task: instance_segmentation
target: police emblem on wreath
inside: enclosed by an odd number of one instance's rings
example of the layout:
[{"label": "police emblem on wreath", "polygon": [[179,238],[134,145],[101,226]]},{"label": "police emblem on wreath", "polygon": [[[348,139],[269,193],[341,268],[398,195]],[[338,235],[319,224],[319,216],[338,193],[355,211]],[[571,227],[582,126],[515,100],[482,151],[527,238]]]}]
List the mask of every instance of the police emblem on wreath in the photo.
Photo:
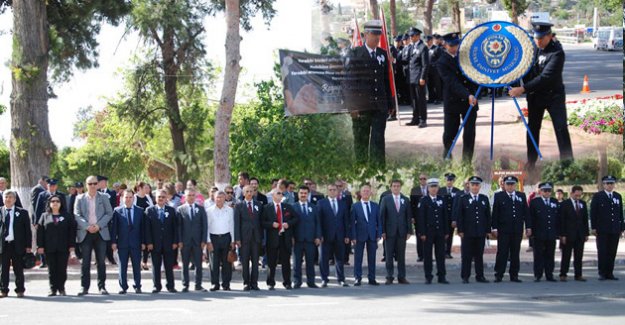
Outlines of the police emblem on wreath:
[{"label": "police emblem on wreath", "polygon": [[507,86],[523,77],[532,68],[535,50],[535,45],[527,32],[518,26],[508,22],[493,21],[476,26],[463,37],[459,50],[459,61],[462,72],[474,82],[485,87],[495,88]]}]

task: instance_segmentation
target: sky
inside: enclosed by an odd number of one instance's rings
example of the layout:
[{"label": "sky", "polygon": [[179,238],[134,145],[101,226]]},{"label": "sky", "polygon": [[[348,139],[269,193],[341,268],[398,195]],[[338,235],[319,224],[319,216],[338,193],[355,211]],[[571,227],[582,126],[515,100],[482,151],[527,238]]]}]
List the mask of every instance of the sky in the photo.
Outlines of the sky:
[{"label": "sky", "polygon": [[[91,106],[99,110],[106,106],[107,98],[112,98],[120,89],[123,84],[120,77],[120,69],[128,66],[129,58],[142,44],[137,34],[130,34],[122,39],[126,26],[116,26],[104,25],[98,38],[100,55],[98,68],[82,71],[75,71],[73,77],[69,82],[54,85],[54,90],[58,98],[48,100],[50,133],[53,141],[59,149],[68,146],[79,146],[82,142],[73,138],[73,125],[76,120],[76,114],[80,108]],[[246,101],[253,92],[247,91],[253,83],[273,77],[273,65],[277,59],[277,49],[281,48],[302,51],[311,47],[311,19],[312,1],[276,0],[274,7],[278,11],[268,28],[260,15],[253,20],[253,31],[247,32],[241,30],[242,36],[241,51],[243,71],[240,76],[237,102]],[[9,66],[11,55],[11,34],[12,20],[11,11],[6,11],[0,18],[0,75],[0,103],[10,109],[11,77]],[[206,30],[204,42],[206,46],[208,59],[216,66],[223,67],[225,60],[225,49],[224,45],[226,30],[225,19],[223,14],[205,19]],[[0,115],[0,140],[8,143],[10,136],[10,111]],[[224,75],[217,77],[217,84],[210,99],[218,100],[221,88],[220,82]]]}]

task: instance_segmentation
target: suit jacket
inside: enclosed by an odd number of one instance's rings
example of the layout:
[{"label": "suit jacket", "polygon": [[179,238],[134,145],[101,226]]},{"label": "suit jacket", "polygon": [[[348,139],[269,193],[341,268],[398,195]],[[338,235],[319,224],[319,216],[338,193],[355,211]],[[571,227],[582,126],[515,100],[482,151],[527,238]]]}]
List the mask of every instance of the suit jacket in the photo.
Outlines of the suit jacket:
[{"label": "suit jacket", "polygon": [[76,224],[73,216],[66,212],[61,213],[55,225],[53,214],[45,212],[40,219],[36,234],[37,247],[44,248],[45,253],[68,252],[69,248],[74,247],[76,235]]},{"label": "suit jacket", "polygon": [[399,54],[398,61],[397,59],[398,63],[402,68],[403,76],[409,79],[410,77],[410,58],[412,51],[412,44],[408,44],[407,46],[403,47]]},{"label": "suit jacket", "polygon": [[380,209],[380,214],[382,225],[382,233],[389,237],[393,237],[398,236],[404,238],[409,234],[413,234],[412,219],[412,213],[409,198],[401,194],[400,195],[400,208],[398,212],[395,206],[394,195],[391,194],[386,196],[381,200]]},{"label": "suit jacket", "polygon": [[437,195],[434,201],[432,199],[429,195],[421,198],[419,205],[419,215],[417,220],[419,236],[430,236],[435,234],[446,235],[450,234],[449,221],[449,217],[443,196]]},{"label": "suit jacket", "polygon": [[[450,55],[447,51],[443,51],[440,57],[437,61],[436,65],[439,75],[442,79],[443,91],[444,111],[451,113],[459,113],[467,111],[469,106],[468,100],[470,95],[474,95],[476,93],[478,86],[465,77],[460,70],[458,60]],[[474,107],[474,111],[478,111],[478,107]]]},{"label": "suit jacket", "polygon": [[589,221],[587,205],[585,201],[579,200],[580,207],[577,213],[573,202],[570,198],[561,202],[559,214],[560,216],[560,235],[566,237],[567,241],[574,242],[580,239],[583,241],[589,234]]},{"label": "suit jacket", "polygon": [[177,208],[177,227],[179,232],[178,237],[183,246],[193,246],[191,245],[199,246],[207,240],[207,236],[208,228],[206,210],[202,207],[194,203],[194,216],[192,220],[189,210],[189,204],[185,203]]},{"label": "suit jacket", "polygon": [[376,110],[385,112],[393,105],[392,101],[388,70],[388,65],[392,63],[387,56],[386,51],[378,47],[375,50],[375,58],[371,58],[370,52],[364,44],[351,50],[346,61],[346,70],[349,78],[347,78],[350,83],[347,89],[354,90],[345,93],[348,111]]},{"label": "suit jacket", "polygon": [[287,253],[291,254],[291,248],[290,244],[293,238],[293,229],[299,221],[298,216],[291,205],[286,203],[280,203],[282,215],[282,222],[288,224],[288,229],[285,229],[281,235],[278,229],[273,228],[273,223],[278,221],[276,213],[276,208],[273,201],[264,207],[262,217],[262,227],[266,229],[266,248],[279,248],[279,236],[285,236],[285,240],[287,243]]},{"label": "suit jacket", "polygon": [[351,192],[344,190],[339,195],[339,201],[343,201],[346,204],[348,212],[351,211],[351,208],[353,204],[353,198]]},{"label": "suit jacket", "polygon": [[[33,221],[32,219],[33,224],[38,224],[41,216],[46,210],[47,200],[53,195],[49,191],[45,190],[47,191],[40,192],[37,199],[35,209],[34,216]],[[67,201],[65,194],[59,191],[58,190],[55,194],[59,196],[64,205]],[[65,212],[67,211],[62,211]]]},{"label": "suit jacket", "polygon": [[172,245],[180,242],[177,226],[176,210],[172,207],[165,205],[164,208],[164,220],[162,223],[159,216],[159,208],[157,204],[146,209],[146,217],[145,239],[146,245],[153,245],[153,250],[157,252],[166,251],[173,251]]},{"label": "suit jacket", "polygon": [[415,230],[417,233],[416,227],[418,226],[416,221],[418,216],[419,211],[418,206],[422,197],[425,195],[428,195],[427,190],[427,185],[426,188],[426,192],[424,193],[421,188],[421,187],[420,183],[418,186],[412,188],[410,194],[410,203],[412,211],[413,223],[415,226]]},{"label": "suit jacket", "polygon": [[252,205],[253,214],[251,216],[245,201],[236,204],[234,208],[234,228],[235,226],[234,235],[235,241],[240,241],[243,243],[253,243],[260,244],[263,238],[262,223],[262,219],[264,208],[260,201],[253,200]]},{"label": "suit jacket", "polygon": [[368,216],[368,220],[365,218],[364,205],[361,200],[353,204],[350,217],[351,233],[350,237],[352,240],[363,241],[377,241],[382,236],[382,222],[380,214],[380,208],[378,204],[372,201],[369,201],[369,207],[371,212]]},{"label": "suit jacket", "polygon": [[[110,234],[108,226],[113,216],[113,211],[107,196],[96,191],[95,201],[96,199],[96,212],[97,224],[100,229],[99,233],[102,239],[106,241],[110,241]],[[88,193],[79,194],[74,207],[74,214],[77,225],[77,242],[82,243],[87,235],[87,228],[90,226],[89,221],[89,212]]]},{"label": "suit jacket", "polygon": [[535,59],[534,64],[528,74],[523,78],[525,91],[527,95],[528,106],[539,105],[542,107],[548,107],[561,109],[565,109],[565,89],[562,76],[565,59],[565,54],[560,44],[552,41],[543,49],[538,49],[535,53]]},{"label": "suit jacket", "polygon": [[[268,204],[268,200],[267,196],[262,193],[258,192],[255,198],[252,198],[255,200],[259,202],[263,206],[267,204]],[[243,199],[245,198],[241,198],[241,201],[245,200]]]},{"label": "suit jacket", "polygon": [[314,204],[306,203],[307,211],[302,212],[301,203],[299,201],[293,205],[293,209],[299,220],[295,226],[293,235],[296,242],[312,242],[316,239],[321,239],[322,237],[321,225],[320,221],[319,210]]},{"label": "suit jacket", "polygon": [[524,192],[514,191],[514,201],[511,199],[506,191],[501,191],[496,193],[495,192],[492,213],[492,228],[497,230],[498,232],[511,234],[523,232],[524,224],[527,228],[531,228],[531,219],[529,216],[527,200]]},{"label": "suit jacket", "polygon": [[438,195],[443,197],[445,208],[446,206],[446,215],[450,223],[453,219],[453,207],[455,199],[462,193],[462,191],[456,187],[452,187],[451,189],[451,193],[448,192],[448,188],[446,187],[440,187],[438,193]]},{"label": "suit jacket", "polygon": [[116,208],[118,204],[117,203],[117,193],[113,190],[106,188],[108,189],[100,190],[99,191],[99,192],[107,196],[111,205],[111,207]]},{"label": "suit jacket", "polygon": [[486,234],[491,233],[491,216],[490,203],[487,196],[483,194],[478,194],[476,202],[471,194],[464,194],[458,197],[456,205],[453,212],[456,216],[452,219],[456,220],[457,224],[458,233],[463,233],[465,237],[474,238],[484,238]]},{"label": "suit jacket", "polygon": [[324,195],[315,192],[311,194],[310,199],[308,203],[313,203],[311,204],[317,205],[320,200],[324,198]]},{"label": "suit jacket", "polygon": [[427,80],[428,71],[429,67],[429,50],[426,44],[422,39],[417,43],[413,43],[411,48],[410,59],[410,83],[414,85],[418,85],[420,79]]},{"label": "suit jacket", "polygon": [[46,188],[41,185],[42,184],[38,184],[31,189],[31,194],[30,199],[31,203],[32,211],[35,211],[36,209],[37,201],[38,197],[41,192],[46,191]]},{"label": "suit jacket", "polygon": [[350,219],[349,214],[349,210],[344,200],[337,200],[337,214],[335,215],[329,198],[321,199],[317,205],[319,212],[322,235],[323,240],[327,242],[332,242],[337,241],[342,242],[344,239],[349,237],[349,223]]},{"label": "suit jacket", "polygon": [[111,227],[111,242],[117,245],[119,249],[140,249],[142,244],[145,244],[145,237],[146,219],[144,210],[137,206],[133,205],[131,209],[131,216],[128,215],[126,206],[124,205],[114,209]]},{"label": "suit jacket", "polygon": [[560,234],[560,229],[559,225],[560,221],[559,212],[559,205],[556,199],[550,197],[546,205],[542,196],[538,196],[530,202],[529,212],[531,220],[531,224],[532,234],[533,237],[541,240],[556,240]]},{"label": "suit jacket", "polygon": [[[31,224],[28,212],[27,210],[14,206],[13,208],[14,220],[12,225],[14,238],[15,249],[16,255],[24,255],[27,248],[32,248],[32,239]],[[5,240],[5,232],[10,216],[8,216],[6,206],[0,208],[0,238],[0,254],[2,254]]]},{"label": "suit jacket", "polygon": [[625,223],[623,213],[623,203],[621,195],[617,192],[613,192],[613,198],[611,201],[605,191],[601,191],[594,194],[591,203],[591,209],[590,213],[592,229],[597,231],[600,234],[616,234],[625,231]]}]

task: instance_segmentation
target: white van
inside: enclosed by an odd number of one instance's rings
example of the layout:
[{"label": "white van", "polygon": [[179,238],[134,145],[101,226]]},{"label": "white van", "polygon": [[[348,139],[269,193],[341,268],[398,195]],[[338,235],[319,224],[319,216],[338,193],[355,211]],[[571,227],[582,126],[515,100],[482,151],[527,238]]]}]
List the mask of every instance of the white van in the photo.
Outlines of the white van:
[{"label": "white van", "polygon": [[596,33],[593,39],[593,45],[596,50],[623,50],[623,27],[600,27]]}]

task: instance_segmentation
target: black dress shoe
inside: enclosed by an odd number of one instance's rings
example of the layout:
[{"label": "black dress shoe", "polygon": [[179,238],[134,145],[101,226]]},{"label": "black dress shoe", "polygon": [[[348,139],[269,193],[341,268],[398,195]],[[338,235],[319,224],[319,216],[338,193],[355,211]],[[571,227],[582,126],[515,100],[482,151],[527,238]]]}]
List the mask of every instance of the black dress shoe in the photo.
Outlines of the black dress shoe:
[{"label": "black dress shoe", "polygon": [[222,285],[222,289],[225,291],[231,291],[231,289],[229,285]]},{"label": "black dress shoe", "polygon": [[446,254],[445,258],[448,259],[452,259],[454,258],[450,255],[452,254]]},{"label": "black dress shoe", "polygon": [[300,289],[302,285],[302,284],[298,282],[294,284],[293,287],[295,289]]},{"label": "black dress shoe", "polygon": [[424,260],[424,258],[423,257],[419,257],[417,260],[417,262],[423,262]]},{"label": "black dress shoe", "polygon": [[323,288],[327,288],[328,286],[328,281],[322,281],[321,287]]},{"label": "black dress shoe", "polygon": [[600,281],[604,281],[608,279],[607,278],[603,276],[599,276],[598,280]]},{"label": "black dress shoe", "polygon": [[449,282],[444,278],[440,278],[442,279],[438,279],[438,283],[443,284],[449,284]]},{"label": "black dress shoe", "polygon": [[342,281],[339,281],[339,286],[345,287],[349,287],[349,286],[346,282]]},{"label": "black dress shoe", "polygon": [[284,289],[291,290],[292,289],[292,285],[291,284],[287,284],[283,286],[286,288]]},{"label": "black dress shoe", "polygon": [[257,286],[251,286],[251,290],[256,291],[260,291],[260,288]]},{"label": "black dress shoe", "polygon": [[314,283],[309,283],[307,284],[308,288],[319,288],[319,286]]},{"label": "black dress shoe", "polygon": [[391,285],[393,283],[393,279],[391,278],[387,278],[385,282],[385,285]]},{"label": "black dress shoe", "polygon": [[575,279],[575,281],[586,282],[587,280],[581,276],[576,276]]},{"label": "black dress shoe", "polygon": [[268,288],[269,291],[274,291],[275,289],[276,288],[272,285],[268,286]]},{"label": "black dress shoe", "polygon": [[421,128],[425,128],[427,127],[427,123],[425,122],[421,122],[418,127]]},{"label": "black dress shoe", "polygon": [[243,290],[246,291],[250,291],[251,289],[252,288],[248,285],[244,286]]},{"label": "black dress shoe", "polygon": [[361,286],[361,280],[359,279],[360,280],[356,280],[354,284],[354,286]]},{"label": "black dress shoe", "polygon": [[218,291],[219,289],[219,285],[213,285],[210,289],[211,292]]},{"label": "black dress shoe", "polygon": [[377,286],[380,284],[375,280],[369,280],[368,283],[370,285]]},{"label": "black dress shoe", "polygon": [[421,124],[418,122],[411,121],[411,122],[404,124],[407,126],[415,126]]},{"label": "black dress shoe", "polygon": [[88,290],[86,289],[81,289],[78,293],[77,295],[79,296],[83,296],[88,294]]},{"label": "black dress shoe", "polygon": [[135,288],[135,293],[137,294],[141,294],[142,292],[141,288]]},{"label": "black dress shoe", "polygon": [[108,291],[104,288],[101,288],[99,291],[101,295],[109,295]]},{"label": "black dress shoe", "polygon": [[125,290],[120,290],[118,293],[118,294],[123,295],[124,295],[128,292]]},{"label": "black dress shoe", "polygon": [[65,296],[67,295],[65,290],[59,290],[58,295],[61,296]]},{"label": "black dress shoe", "polygon": [[478,277],[480,278],[476,278],[476,282],[481,283],[489,283],[490,281],[483,277]]},{"label": "black dress shoe", "polygon": [[406,284],[404,285],[410,284],[405,278],[399,278],[398,281],[399,284]]},{"label": "black dress shoe", "polygon": [[166,290],[170,293],[177,293],[178,291],[174,288],[170,288],[172,289],[168,289]]},{"label": "black dress shoe", "polygon": [[618,278],[613,276],[613,275],[609,276],[606,278],[609,280],[617,281],[619,280]]},{"label": "black dress shoe", "polygon": [[389,116],[387,119],[387,121],[396,121],[397,119],[397,117],[393,116]]},{"label": "black dress shoe", "polygon": [[207,290],[201,286],[196,286],[194,289],[194,291],[201,292],[207,292]]},{"label": "black dress shoe", "polygon": [[540,282],[541,280],[541,278],[539,277],[535,277],[534,280],[534,282]]},{"label": "black dress shoe", "polygon": [[551,282],[556,282],[558,281],[553,278],[553,277],[550,277],[546,278],[546,281]]},{"label": "black dress shoe", "polygon": [[56,290],[50,290],[48,293],[48,297],[52,297],[57,295]]},{"label": "black dress shoe", "polygon": [[522,283],[522,279],[521,281],[520,279],[515,277],[516,278],[511,278],[510,281],[513,282],[518,283]]},{"label": "black dress shoe", "polygon": [[463,278],[462,281],[463,284],[468,284],[469,282],[468,278]]},{"label": "black dress shoe", "polygon": [[502,282],[502,278],[500,277],[496,277],[494,281],[495,283],[499,283]]},{"label": "black dress shoe", "polygon": [[161,292],[161,289],[154,288],[152,291],[152,294],[156,294]]},{"label": "black dress shoe", "polygon": [[432,279],[426,279],[425,282],[425,284],[429,284],[427,285],[432,284]]},{"label": "black dress shoe", "polygon": [[183,287],[182,292],[183,293],[188,293],[189,291],[188,287]]}]

